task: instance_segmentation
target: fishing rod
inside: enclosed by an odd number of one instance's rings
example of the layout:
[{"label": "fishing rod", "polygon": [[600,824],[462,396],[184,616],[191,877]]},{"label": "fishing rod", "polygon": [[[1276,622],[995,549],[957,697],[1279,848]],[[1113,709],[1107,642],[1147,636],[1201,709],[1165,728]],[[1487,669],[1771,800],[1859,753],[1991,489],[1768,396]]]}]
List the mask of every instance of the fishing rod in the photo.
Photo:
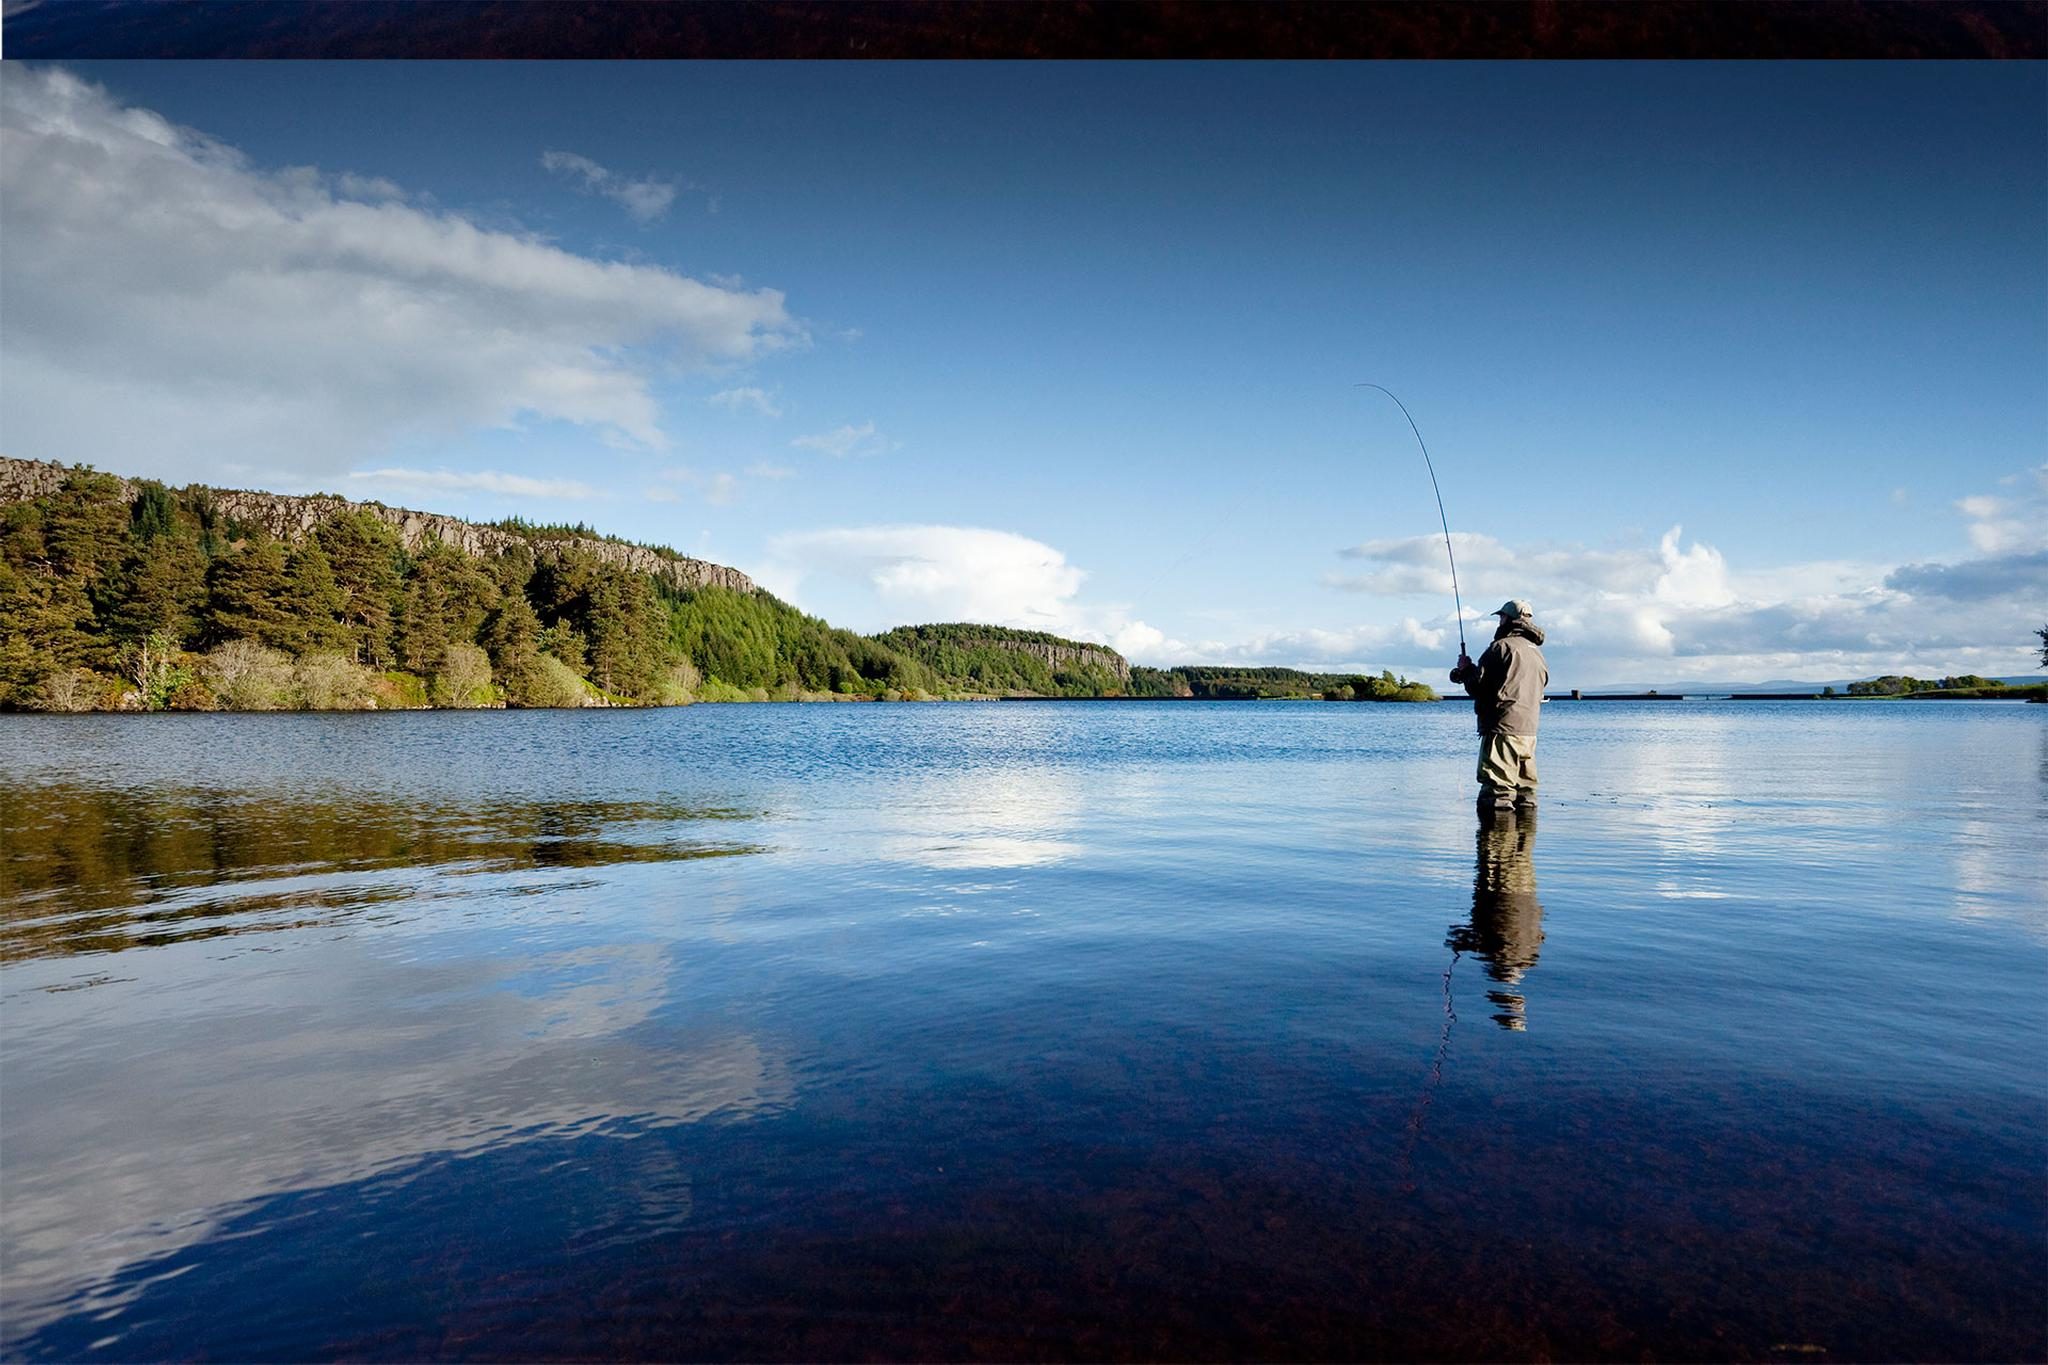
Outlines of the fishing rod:
[{"label": "fishing rod", "polygon": [[1460,644],[1460,658],[1468,657],[1468,652],[1463,631],[1462,603],[1457,581],[1454,553],[1440,491],[1426,446],[1416,424],[1403,403],[1390,389],[1376,383],[1364,382],[1354,386],[1373,388],[1393,399],[1406,417],[1422,452],[1439,509],[1454,590],[1454,605],[1456,609]]}]

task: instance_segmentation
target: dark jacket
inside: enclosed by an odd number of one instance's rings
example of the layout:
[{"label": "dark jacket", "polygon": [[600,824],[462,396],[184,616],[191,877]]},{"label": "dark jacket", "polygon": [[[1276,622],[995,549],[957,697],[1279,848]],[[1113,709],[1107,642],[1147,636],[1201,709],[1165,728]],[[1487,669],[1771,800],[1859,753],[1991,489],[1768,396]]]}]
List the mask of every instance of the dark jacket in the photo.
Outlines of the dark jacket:
[{"label": "dark jacket", "polygon": [[1453,670],[1451,680],[1462,684],[1475,701],[1476,724],[1481,735],[1506,734],[1533,737],[1537,732],[1541,699],[1548,682],[1548,669],[1540,648],[1545,636],[1543,629],[1527,621],[1504,622],[1497,631],[1493,643],[1483,652],[1472,670]]}]

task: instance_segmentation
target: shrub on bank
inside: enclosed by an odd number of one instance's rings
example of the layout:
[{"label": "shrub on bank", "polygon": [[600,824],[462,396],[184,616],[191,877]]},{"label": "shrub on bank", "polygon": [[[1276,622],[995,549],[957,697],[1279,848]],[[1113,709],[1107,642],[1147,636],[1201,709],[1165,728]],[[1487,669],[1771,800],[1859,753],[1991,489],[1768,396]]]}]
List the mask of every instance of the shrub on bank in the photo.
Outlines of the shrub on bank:
[{"label": "shrub on bank", "polygon": [[699,700],[705,702],[742,702],[752,700],[748,692],[725,682],[718,677],[706,678],[697,694]]},{"label": "shrub on bank", "polygon": [[219,709],[217,699],[203,679],[193,674],[189,674],[164,696],[162,709],[189,712],[205,712]]},{"label": "shrub on bank", "polygon": [[432,678],[430,690],[435,706],[466,709],[491,705],[497,699],[493,688],[490,661],[484,650],[472,644],[451,643],[444,652],[440,669]]},{"label": "shrub on bank", "polygon": [[282,653],[247,638],[225,642],[208,653],[201,662],[199,674],[224,709],[258,711],[285,709],[292,705],[293,673],[290,660]]},{"label": "shrub on bank", "polygon": [[701,673],[689,660],[684,659],[671,666],[657,686],[656,701],[659,705],[670,706],[691,704],[698,699],[698,692],[704,683]]},{"label": "shrub on bank", "polygon": [[69,668],[50,673],[44,680],[33,702],[35,709],[58,713],[81,713],[111,708],[115,687],[102,676],[84,668]]},{"label": "shrub on bank", "polygon": [[376,709],[376,674],[335,654],[313,654],[300,659],[293,668],[293,699],[302,710],[332,711]]},{"label": "shrub on bank", "polygon": [[549,654],[541,654],[534,660],[524,679],[526,685],[525,698],[521,704],[532,707],[582,707],[590,694],[587,685],[567,664]]}]

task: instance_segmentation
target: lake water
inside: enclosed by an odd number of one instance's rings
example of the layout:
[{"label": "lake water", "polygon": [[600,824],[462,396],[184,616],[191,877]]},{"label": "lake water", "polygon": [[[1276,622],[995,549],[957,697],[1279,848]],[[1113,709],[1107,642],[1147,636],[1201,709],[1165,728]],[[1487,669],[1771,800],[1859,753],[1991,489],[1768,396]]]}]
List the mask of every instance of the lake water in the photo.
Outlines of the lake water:
[{"label": "lake water", "polygon": [[384,1358],[1575,1358],[2039,1360],[2048,1355],[2048,707],[1998,704],[1556,704],[1544,717],[1541,811],[1482,824],[1472,805],[1470,708],[1264,703],[719,706],[605,713],[0,717],[0,1355],[29,1360]]}]

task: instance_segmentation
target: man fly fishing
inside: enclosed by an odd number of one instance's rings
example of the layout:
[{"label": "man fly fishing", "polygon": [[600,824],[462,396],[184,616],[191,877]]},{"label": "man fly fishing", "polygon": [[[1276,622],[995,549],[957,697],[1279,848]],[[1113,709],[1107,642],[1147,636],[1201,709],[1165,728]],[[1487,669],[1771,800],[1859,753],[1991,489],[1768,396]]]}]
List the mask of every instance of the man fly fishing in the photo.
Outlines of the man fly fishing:
[{"label": "man fly fishing", "polygon": [[1477,772],[1481,806],[1498,809],[1535,805],[1537,781],[1535,751],[1540,707],[1549,674],[1541,649],[1546,633],[1533,622],[1529,602],[1515,598],[1493,613],[1500,620],[1493,641],[1476,662],[1463,652],[1449,676],[1474,698],[1478,731],[1483,738]]},{"label": "man fly fishing", "polygon": [[1500,619],[1493,641],[1476,664],[1469,656],[1463,633],[1464,620],[1451,535],[1433,464],[1417,424],[1400,398],[1383,385],[1367,382],[1354,386],[1375,389],[1394,401],[1407,420],[1423,456],[1439,510],[1459,632],[1460,655],[1449,680],[1461,684],[1474,699],[1478,728],[1483,739],[1477,775],[1482,809],[1511,810],[1517,805],[1534,808],[1537,780],[1534,756],[1539,711],[1549,674],[1540,647],[1546,636],[1533,622],[1529,602],[1513,598],[1493,614]]}]

